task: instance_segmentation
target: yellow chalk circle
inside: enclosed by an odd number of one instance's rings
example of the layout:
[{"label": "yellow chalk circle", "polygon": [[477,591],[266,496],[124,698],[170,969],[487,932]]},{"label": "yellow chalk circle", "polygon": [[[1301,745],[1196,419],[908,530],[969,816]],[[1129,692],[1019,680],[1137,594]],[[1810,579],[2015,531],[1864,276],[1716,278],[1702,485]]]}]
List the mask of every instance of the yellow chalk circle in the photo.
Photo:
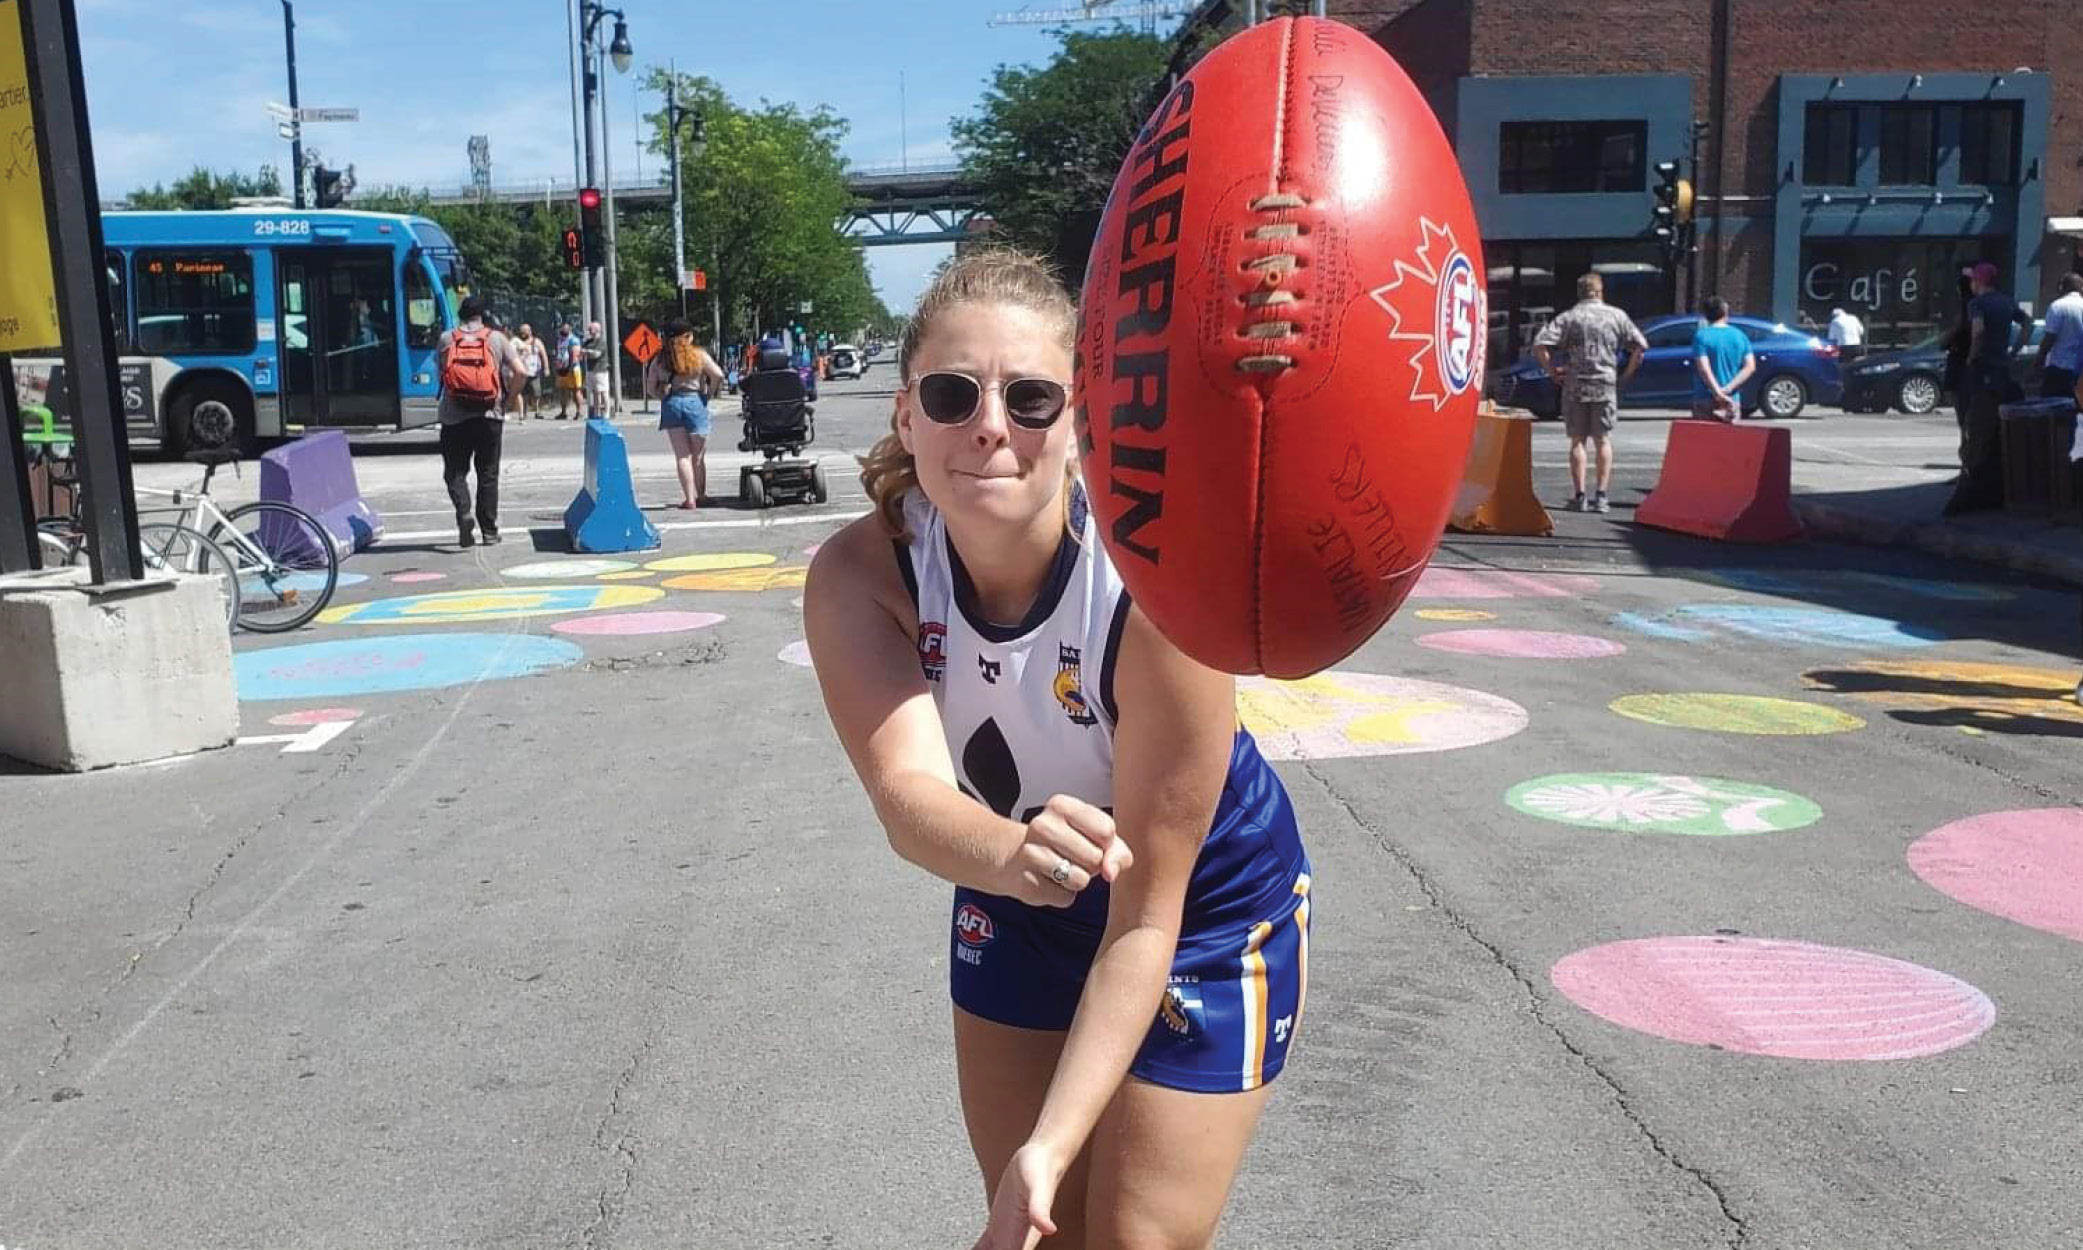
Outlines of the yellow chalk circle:
[{"label": "yellow chalk circle", "polygon": [[1496,619],[1496,614],[1485,611],[1470,609],[1440,608],[1418,609],[1415,614],[1418,618],[1431,621],[1464,622],[1488,621]]},{"label": "yellow chalk circle", "polygon": [[597,580],[606,581],[632,581],[648,579],[656,575],[648,570],[633,570],[600,574]]},{"label": "yellow chalk circle", "polygon": [[1846,732],[1865,727],[1864,719],[1823,705],[1787,699],[1716,693],[1662,693],[1630,695],[1613,700],[1608,707],[1620,715],[1655,725],[1754,735],[1814,735]]},{"label": "yellow chalk circle", "polygon": [[650,570],[660,572],[705,572],[751,568],[775,564],[777,559],[774,555],[762,553],[706,553],[677,556],[649,562],[644,566]]},{"label": "yellow chalk circle", "polygon": [[626,586],[547,586],[455,591],[386,599],[331,608],[319,615],[321,624],[433,624],[460,623],[566,613],[632,606],[662,598],[665,592],[654,587]]},{"label": "yellow chalk circle", "polygon": [[1902,712],[1974,717],[1994,722],[2021,716],[2083,723],[2083,706],[2074,701],[2075,670],[1948,660],[1872,660],[1810,671],[1803,676],[1811,688],[1838,693],[1875,705]]},{"label": "yellow chalk circle", "polygon": [[662,586],[678,590],[735,592],[753,592],[803,586],[808,566],[784,566],[775,568],[742,568],[684,574],[666,579]]}]

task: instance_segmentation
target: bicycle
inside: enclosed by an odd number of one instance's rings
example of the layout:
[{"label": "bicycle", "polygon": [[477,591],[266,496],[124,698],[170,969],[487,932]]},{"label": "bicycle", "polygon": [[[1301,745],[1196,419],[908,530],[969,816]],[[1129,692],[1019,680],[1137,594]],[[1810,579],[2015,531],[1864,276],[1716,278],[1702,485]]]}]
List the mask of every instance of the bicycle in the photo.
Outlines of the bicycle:
[{"label": "bicycle", "polygon": [[[46,441],[32,451],[32,463],[40,463],[46,471],[45,499],[36,528],[41,563],[46,569],[84,565],[86,536],[79,517],[80,496],[78,472],[66,444]],[[225,602],[227,629],[237,629],[243,598],[234,561],[221,545],[203,534],[174,523],[154,522],[139,525],[140,550],[147,572],[195,574],[218,577]],[[56,506],[56,494],[61,490],[67,491],[70,507],[61,513]]]},{"label": "bicycle", "polygon": [[[189,452],[186,459],[205,468],[201,484],[187,490],[135,489],[141,497],[170,500],[170,507],[140,509],[144,513],[175,512],[173,527],[223,552],[232,575],[236,625],[260,634],[285,632],[302,627],[326,607],[338,585],[339,555],[330,533],[309,514],[291,504],[268,500],[250,502],[222,512],[209,492],[216,468],[240,460],[235,449],[212,449]],[[194,556],[194,547],[175,544],[169,549],[179,558]]]}]

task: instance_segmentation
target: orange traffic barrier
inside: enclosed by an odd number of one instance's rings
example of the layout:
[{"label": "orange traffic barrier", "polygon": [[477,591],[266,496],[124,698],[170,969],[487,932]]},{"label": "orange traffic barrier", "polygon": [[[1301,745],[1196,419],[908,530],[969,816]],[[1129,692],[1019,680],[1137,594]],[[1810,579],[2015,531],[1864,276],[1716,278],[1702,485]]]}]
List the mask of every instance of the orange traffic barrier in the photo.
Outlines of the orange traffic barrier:
[{"label": "orange traffic barrier", "polygon": [[1508,535],[1547,536],[1553,534],[1553,521],[1534,493],[1531,459],[1532,415],[1506,415],[1486,408],[1477,417],[1475,434],[1449,524],[1451,528],[1463,532]]},{"label": "orange traffic barrier", "polygon": [[1791,508],[1791,430],[1781,427],[1687,419],[1672,422],[1658,484],[1635,512],[1635,520],[1644,525],[1725,541],[1763,543],[1787,541],[1801,537],[1804,529]]}]

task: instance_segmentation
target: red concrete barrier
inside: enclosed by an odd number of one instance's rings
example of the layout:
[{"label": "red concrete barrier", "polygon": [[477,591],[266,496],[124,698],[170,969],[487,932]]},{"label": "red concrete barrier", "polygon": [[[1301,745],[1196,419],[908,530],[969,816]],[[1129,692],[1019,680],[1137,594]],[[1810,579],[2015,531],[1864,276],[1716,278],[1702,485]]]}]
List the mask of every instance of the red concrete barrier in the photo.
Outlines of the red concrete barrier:
[{"label": "red concrete barrier", "polygon": [[1635,512],[1637,523],[1718,540],[1755,543],[1782,542],[1802,537],[1803,527],[1791,510],[1791,431],[1784,427],[1681,419],[1671,424],[1657,487]]}]

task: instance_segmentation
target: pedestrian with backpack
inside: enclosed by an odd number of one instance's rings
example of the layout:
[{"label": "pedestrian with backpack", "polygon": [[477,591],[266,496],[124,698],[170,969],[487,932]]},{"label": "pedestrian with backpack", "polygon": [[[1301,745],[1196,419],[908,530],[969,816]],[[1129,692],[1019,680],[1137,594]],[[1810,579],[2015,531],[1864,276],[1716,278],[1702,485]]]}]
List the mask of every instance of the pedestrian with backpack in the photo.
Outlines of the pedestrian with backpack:
[{"label": "pedestrian with backpack", "polygon": [[555,363],[560,408],[557,420],[569,419],[574,403],[583,408],[583,374],[581,362],[581,341],[568,322],[559,327]]},{"label": "pedestrian with backpack", "polygon": [[[513,352],[506,335],[487,326],[484,301],[473,295],[462,302],[459,311],[460,323],[440,337],[438,351],[440,443],[445,483],[456,515],[460,546],[469,547],[478,541],[477,530],[487,546],[501,542],[498,524],[498,480],[505,419],[505,366]],[[474,466],[476,477],[474,518],[469,478]]]}]

